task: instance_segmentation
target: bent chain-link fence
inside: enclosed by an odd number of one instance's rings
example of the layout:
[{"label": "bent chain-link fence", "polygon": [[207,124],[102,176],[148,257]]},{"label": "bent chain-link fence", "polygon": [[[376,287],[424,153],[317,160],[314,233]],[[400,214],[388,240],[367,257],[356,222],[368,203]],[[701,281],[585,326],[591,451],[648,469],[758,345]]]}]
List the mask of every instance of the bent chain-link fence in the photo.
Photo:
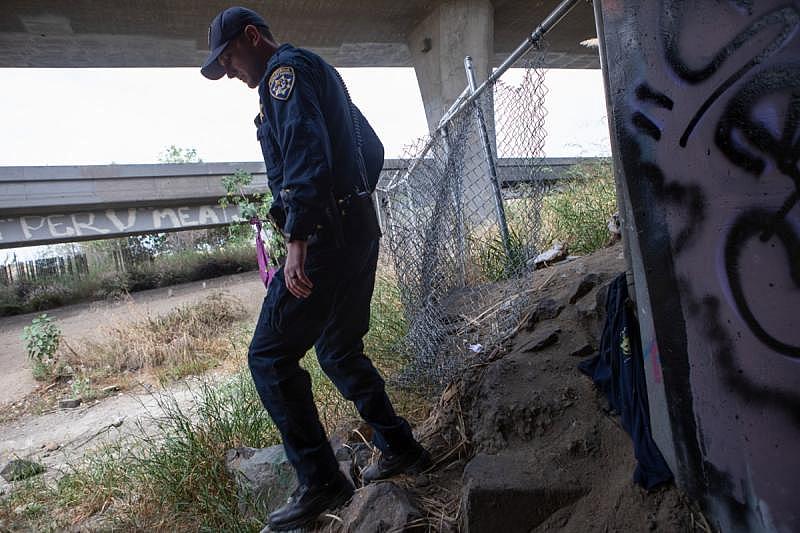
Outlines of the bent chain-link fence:
[{"label": "bent chain-link fence", "polygon": [[491,350],[516,329],[529,299],[534,259],[538,252],[540,228],[539,212],[545,187],[541,166],[545,137],[544,74],[541,68],[542,44],[531,49],[498,79],[486,85],[476,99],[457,111],[447,123],[406,153],[409,165],[379,185],[378,196],[391,272],[398,286],[407,329],[401,347],[410,360],[399,377],[400,385],[424,386],[427,390],[438,390],[465,366],[488,357]]}]

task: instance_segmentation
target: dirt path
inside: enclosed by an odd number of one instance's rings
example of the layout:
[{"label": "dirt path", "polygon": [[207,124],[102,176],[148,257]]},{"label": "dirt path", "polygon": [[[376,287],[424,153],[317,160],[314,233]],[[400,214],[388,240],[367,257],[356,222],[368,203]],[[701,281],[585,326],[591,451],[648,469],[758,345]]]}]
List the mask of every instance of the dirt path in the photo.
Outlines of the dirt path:
[{"label": "dirt path", "polygon": [[[77,304],[47,311],[48,315],[54,317],[68,344],[83,338],[97,338],[106,326],[119,325],[150,315],[160,315],[180,306],[192,303],[204,298],[214,291],[222,291],[240,299],[245,306],[249,315],[255,320],[265,292],[256,271],[213,279],[203,282],[195,282],[135,293],[125,300],[117,302],[96,302]],[[32,319],[40,313],[0,318],[0,405],[20,399],[33,390],[36,386],[25,354],[21,336],[23,328],[31,323]]]}]

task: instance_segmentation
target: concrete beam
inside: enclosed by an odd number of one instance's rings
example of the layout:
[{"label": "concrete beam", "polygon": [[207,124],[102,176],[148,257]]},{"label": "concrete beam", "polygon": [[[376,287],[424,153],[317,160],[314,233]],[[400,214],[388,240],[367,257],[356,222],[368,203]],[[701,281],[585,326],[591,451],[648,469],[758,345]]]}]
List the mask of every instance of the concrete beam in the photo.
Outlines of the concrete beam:
[{"label": "concrete beam", "polygon": [[479,84],[488,77],[494,50],[494,8],[490,0],[446,0],[438,5],[409,35],[409,46],[425,109],[429,129],[433,130],[444,113],[463,91],[467,84],[464,67],[464,58],[468,55],[472,56]]},{"label": "concrete beam", "polygon": [[137,207],[101,210],[97,209],[68,213],[55,211],[50,214],[0,217],[0,249],[33,245],[39,245],[100,239],[127,235],[188,230],[214,227],[240,221],[238,207],[230,206],[223,208],[216,204],[205,205],[183,205],[171,207]]},{"label": "concrete beam", "polygon": [[[0,68],[21,67],[198,67],[207,53],[207,26],[214,15],[229,4],[220,0],[128,0],[124,2],[98,2],[90,0],[3,0],[0,19]],[[438,3],[424,0],[335,0],[297,2],[289,0],[272,0],[268,2],[241,2],[263,13],[278,39],[315,50],[334,65],[342,67],[407,67],[413,65],[408,43],[409,32],[437,8]],[[559,1],[497,0],[495,12],[495,36],[493,64],[497,66]],[[548,57],[554,67],[573,68],[598,68],[597,55],[577,43],[595,35],[591,7],[588,2],[569,17],[552,37]]]},{"label": "concrete beam", "polygon": [[[241,169],[254,176],[253,184],[244,191],[251,194],[268,192],[264,164],[260,162],[232,163],[16,167],[0,167],[0,248],[115,237],[122,235],[181,230],[225,225],[239,218],[235,208],[221,209],[217,200],[226,194],[220,179]],[[542,165],[541,174],[545,180],[557,180],[564,176],[568,168],[587,159],[553,158],[546,161],[508,158],[499,161],[499,175],[504,186],[509,187],[520,181],[528,181],[532,165]],[[379,185],[379,190],[392,177],[408,168],[408,160],[386,160]]]}]

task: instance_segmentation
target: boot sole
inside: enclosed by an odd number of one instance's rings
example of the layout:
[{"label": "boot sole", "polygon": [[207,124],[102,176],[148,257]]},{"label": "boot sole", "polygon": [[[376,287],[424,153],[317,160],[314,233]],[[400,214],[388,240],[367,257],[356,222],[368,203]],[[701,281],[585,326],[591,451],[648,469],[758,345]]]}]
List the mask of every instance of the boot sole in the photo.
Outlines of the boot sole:
[{"label": "boot sole", "polygon": [[352,497],[354,493],[353,491],[341,492],[330,504],[316,514],[298,518],[292,521],[283,524],[275,525],[268,523],[269,529],[271,531],[279,532],[288,531],[304,527],[316,521],[319,517],[321,515],[327,511],[336,509],[347,503]]}]

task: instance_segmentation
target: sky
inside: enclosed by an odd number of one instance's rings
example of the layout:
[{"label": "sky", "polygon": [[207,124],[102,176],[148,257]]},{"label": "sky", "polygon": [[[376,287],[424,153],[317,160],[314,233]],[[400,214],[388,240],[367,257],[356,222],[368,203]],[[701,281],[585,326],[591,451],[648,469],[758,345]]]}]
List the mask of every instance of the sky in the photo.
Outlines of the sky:
[{"label": "sky", "polygon": [[[3,166],[74,165],[156,163],[166,147],[194,148],[204,162],[258,161],[262,158],[252,121],[258,110],[258,95],[238,80],[209,81],[201,76],[197,68],[119,68],[115,69],[0,69],[0,174]],[[545,103],[547,110],[545,155],[549,157],[576,156],[605,156],[610,153],[605,103],[600,70],[549,70],[546,75],[547,96]],[[387,159],[404,155],[405,148],[427,133],[424,109],[414,70],[410,68],[340,68],[353,100],[365,114],[384,143]],[[502,78],[510,84],[518,83],[523,72],[513,69]],[[30,257],[41,252],[42,247],[19,251],[19,257]],[[0,249],[0,265],[8,259],[7,253]]]},{"label": "sky", "polygon": [[[196,149],[203,161],[258,161],[261,157],[252,120],[258,110],[258,95],[237,80],[208,81],[195,68],[139,69],[0,69],[0,124],[0,166],[19,165],[72,165],[140,163],[155,163],[165,148],[171,145]],[[605,155],[609,153],[606,115],[600,71],[552,70],[546,75],[549,91],[546,103],[548,110],[546,156]],[[341,70],[354,100],[374,126],[385,145],[387,157],[399,157],[405,147],[427,132],[422,101],[413,68],[359,68]],[[512,71],[509,78],[512,82],[518,74]]]}]

